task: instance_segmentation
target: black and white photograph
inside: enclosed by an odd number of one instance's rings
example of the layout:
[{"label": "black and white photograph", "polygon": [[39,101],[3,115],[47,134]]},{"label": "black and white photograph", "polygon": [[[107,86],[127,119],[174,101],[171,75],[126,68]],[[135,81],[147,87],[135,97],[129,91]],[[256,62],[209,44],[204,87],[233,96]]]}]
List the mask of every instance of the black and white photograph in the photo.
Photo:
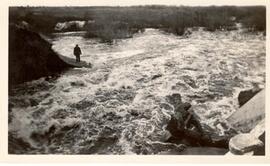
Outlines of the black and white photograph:
[{"label": "black and white photograph", "polygon": [[184,155],[195,156],[201,155],[214,156],[266,156],[265,102],[266,92],[266,45],[267,31],[266,24],[267,8],[265,4],[219,3],[215,1],[208,3],[190,3],[186,1],[162,1],[162,3],[147,3],[143,0],[130,3],[118,3],[114,1],[98,5],[93,4],[73,5],[64,4],[60,5],[8,5],[8,111],[7,151],[8,155],[150,155],[160,155],[184,157]]}]

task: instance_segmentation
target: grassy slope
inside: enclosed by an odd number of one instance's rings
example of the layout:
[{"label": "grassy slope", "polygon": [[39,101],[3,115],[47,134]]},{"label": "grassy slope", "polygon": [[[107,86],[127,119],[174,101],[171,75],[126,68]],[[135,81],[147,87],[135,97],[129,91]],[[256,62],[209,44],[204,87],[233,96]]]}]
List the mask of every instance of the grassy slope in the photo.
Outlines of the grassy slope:
[{"label": "grassy slope", "polygon": [[[39,31],[49,33],[54,31],[54,27],[57,22],[61,22],[73,20],[95,20],[95,23],[87,24],[83,29],[88,31],[87,37],[99,37],[105,41],[110,41],[116,38],[121,38],[132,37],[132,34],[137,32],[145,28],[159,28],[165,31],[179,35],[184,33],[185,28],[197,26],[206,27],[206,30],[213,31],[220,29],[228,30],[233,29],[234,21],[240,22],[251,31],[265,31],[266,27],[266,8],[263,6],[243,7],[227,6],[218,7],[214,6],[204,7],[188,7],[182,6],[178,7],[174,6],[135,6],[131,7],[14,7],[10,8],[10,21],[13,22],[24,20],[28,22],[32,25]],[[236,20],[232,21],[231,17],[236,17]]]}]

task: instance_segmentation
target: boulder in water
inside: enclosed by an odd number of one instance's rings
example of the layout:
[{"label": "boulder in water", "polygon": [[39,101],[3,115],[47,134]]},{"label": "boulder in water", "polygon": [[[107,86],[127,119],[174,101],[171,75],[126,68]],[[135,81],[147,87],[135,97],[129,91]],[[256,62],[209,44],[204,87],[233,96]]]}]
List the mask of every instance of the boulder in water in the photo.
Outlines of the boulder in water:
[{"label": "boulder in water", "polygon": [[158,74],[154,75],[151,79],[153,80],[156,79],[163,76],[161,75],[163,74]]},{"label": "boulder in water", "polygon": [[76,86],[81,87],[85,86],[85,83],[81,80],[75,80],[77,81],[73,81],[69,84],[71,84],[71,86]]},{"label": "boulder in water", "polygon": [[[181,140],[185,142],[184,138],[187,137],[201,137],[202,133],[201,132],[201,127],[199,122],[193,114],[188,111],[191,107],[191,104],[187,103],[183,103],[181,99],[181,95],[176,93],[166,97],[168,101],[168,102],[174,106],[175,114],[171,118],[167,126],[167,130],[171,133],[172,137],[167,141],[172,142],[176,142],[180,144]],[[197,129],[192,129],[194,127]]]},{"label": "boulder in water", "polygon": [[231,153],[234,154],[241,155],[245,154],[244,155],[252,153],[254,155],[265,155],[265,120],[262,120],[255,128],[248,133],[239,134],[231,138],[229,144],[229,148]]},{"label": "boulder in water", "polygon": [[255,150],[260,148],[264,146],[262,141],[261,141],[253,135],[248,133],[243,133],[245,134],[239,134],[230,139],[229,146],[230,152],[234,154],[242,155],[246,153],[248,153]]},{"label": "boulder in water", "polygon": [[175,110],[175,114],[171,118],[167,126],[167,130],[171,133],[172,136],[166,141],[169,142],[180,144],[184,144],[190,146],[206,146],[213,147],[228,148],[228,137],[216,137],[211,131],[207,131],[203,130],[203,127],[201,123],[200,124],[200,119],[192,109],[192,108],[191,104],[187,103],[183,103],[181,100],[181,95],[179,94],[173,94],[169,96],[167,96],[169,103],[173,105]]},{"label": "boulder in water", "polygon": [[184,126],[184,118],[182,117],[186,116],[187,112],[188,111],[184,109],[190,107],[186,105],[189,105],[187,104],[183,104],[181,99],[181,95],[177,93],[170,95],[166,97],[168,102],[172,105],[173,105],[175,113],[168,125],[169,132],[171,128],[172,130],[173,134],[175,129],[179,130],[183,130]]}]

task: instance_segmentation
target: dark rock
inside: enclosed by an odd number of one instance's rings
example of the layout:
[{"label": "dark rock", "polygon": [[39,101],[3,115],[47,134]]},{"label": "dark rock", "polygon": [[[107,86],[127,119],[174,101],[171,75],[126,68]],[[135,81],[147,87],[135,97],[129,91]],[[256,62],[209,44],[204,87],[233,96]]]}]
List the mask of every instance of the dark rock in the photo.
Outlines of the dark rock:
[{"label": "dark rock", "polygon": [[60,59],[57,55],[51,48],[51,44],[44,40],[39,34],[34,32],[27,29],[22,28],[11,23],[9,26],[9,86],[13,85],[39,78],[41,77],[50,75],[54,73],[62,71],[70,66]]},{"label": "dark rock", "polygon": [[263,134],[259,136],[259,140],[263,142],[264,146],[260,147],[258,147],[258,148],[254,150],[254,155],[265,155],[265,132],[263,132]]},{"label": "dark rock", "polygon": [[29,99],[31,107],[36,106],[40,103],[36,100],[34,99]]},{"label": "dark rock", "polygon": [[183,102],[183,107],[186,111],[190,109],[191,108],[191,104],[186,102],[184,104]]},{"label": "dark rock", "polygon": [[70,83],[72,87],[73,86],[77,86],[81,87],[85,86],[85,83],[81,81],[74,81]]},{"label": "dark rock", "polygon": [[253,135],[260,140],[263,144],[263,146],[260,146],[254,149],[254,155],[265,155],[265,144],[266,146],[265,141],[265,120],[263,120],[249,133]]},{"label": "dark rock", "polygon": [[265,145],[265,132],[263,132],[263,134],[258,137],[260,141],[262,141]]},{"label": "dark rock", "polygon": [[173,133],[175,133],[174,129],[175,130],[183,131],[184,127],[184,117],[186,117],[188,113],[186,109],[190,106],[187,104],[183,104],[181,99],[181,95],[176,93],[171,95],[170,95],[166,97],[168,102],[173,105],[175,113],[168,125],[168,130]]},{"label": "dark rock", "polygon": [[138,112],[132,111],[130,114],[133,116],[138,116],[140,114]]},{"label": "dark rock", "polygon": [[193,111],[190,103],[182,103],[180,94],[174,94],[172,95],[167,97],[168,102],[174,106],[175,112],[168,124],[166,129],[170,132],[172,136],[167,140],[167,142],[180,144],[184,144],[190,146],[206,146],[211,147],[228,148],[229,137],[215,137],[212,130],[204,130],[199,118]]},{"label": "dark rock", "polygon": [[174,94],[166,96],[167,101],[174,106],[176,106],[182,103],[181,96],[180,94],[176,93],[174,93]]},{"label": "dark rock", "polygon": [[244,90],[246,91],[241,91],[238,96],[238,100],[239,104],[240,107],[246,103],[248,101],[260,91],[262,89],[256,88],[252,88],[254,89]]},{"label": "dark rock", "polygon": [[167,126],[167,130],[172,134],[172,137],[167,141],[169,142],[173,142],[175,141],[180,142],[177,140],[180,140],[184,138],[185,134],[185,121],[188,117],[189,113],[187,110],[192,106],[188,103],[182,103],[180,94],[175,93],[167,97],[168,102],[174,106],[175,113],[174,116],[172,116]]},{"label": "dark rock", "polygon": [[173,140],[183,137],[184,133],[183,128],[179,128],[178,126],[178,122],[176,118],[174,117],[172,117],[168,124],[166,129],[171,133],[172,136],[173,137],[168,140],[170,142],[174,142]]},{"label": "dark rock", "polygon": [[162,75],[160,74],[156,74],[158,75],[154,75],[151,79],[153,80],[157,78],[162,77]]}]

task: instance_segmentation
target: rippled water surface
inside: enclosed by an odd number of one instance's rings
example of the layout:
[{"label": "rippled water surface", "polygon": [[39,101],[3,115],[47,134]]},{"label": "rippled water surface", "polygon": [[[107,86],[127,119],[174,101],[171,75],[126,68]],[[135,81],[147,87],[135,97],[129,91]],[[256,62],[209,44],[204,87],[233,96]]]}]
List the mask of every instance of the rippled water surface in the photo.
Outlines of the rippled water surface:
[{"label": "rippled water surface", "polygon": [[189,38],[179,37],[153,29],[148,29],[144,32],[137,34],[132,38],[116,41],[110,45],[100,42],[96,39],[85,39],[82,32],[78,33],[57,33],[52,40],[54,50],[63,55],[71,57],[75,44],[79,44],[83,53],[81,60],[93,63],[93,68],[71,69],[63,73],[59,77],[48,79],[42,78],[19,86],[13,89],[10,94],[9,103],[12,110],[9,114],[9,126],[10,144],[18,149],[14,153],[26,153],[103,154],[154,154],[174,148],[182,149],[182,146],[163,142],[168,138],[169,134],[165,129],[170,117],[174,113],[173,106],[167,102],[165,96],[175,93],[180,93],[184,102],[190,102],[194,110],[200,117],[202,122],[212,127],[221,136],[224,131],[220,123],[228,116],[238,108],[237,96],[240,90],[258,86],[262,88],[265,86],[265,39],[262,35],[244,34],[236,31],[228,32],[216,32],[194,31]]}]

